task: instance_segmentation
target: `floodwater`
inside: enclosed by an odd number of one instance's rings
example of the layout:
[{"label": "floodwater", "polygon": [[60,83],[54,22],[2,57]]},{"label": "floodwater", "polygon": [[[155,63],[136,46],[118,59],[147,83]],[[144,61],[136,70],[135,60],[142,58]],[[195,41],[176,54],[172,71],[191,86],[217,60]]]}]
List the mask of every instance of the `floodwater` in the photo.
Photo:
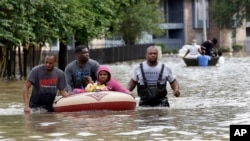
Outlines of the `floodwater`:
[{"label": "floodwater", "polygon": [[[22,87],[24,80],[0,81],[0,140],[9,141],[33,141],[37,140],[50,141],[81,141],[85,140],[108,141],[125,141],[129,140],[144,141],[187,140],[229,140],[229,126],[233,124],[250,124],[250,91],[249,87],[250,83],[250,57],[229,57],[225,57],[226,62],[224,66],[201,67],[186,67],[182,59],[177,57],[163,57],[161,60],[170,67],[178,80],[180,85],[181,97],[175,98],[169,88],[169,95],[170,108],[143,108],[137,107],[132,111],[102,111],[63,113],[40,113],[24,114],[23,110]],[[125,62],[110,64],[114,78],[118,80],[124,85],[129,81],[133,66],[143,60],[138,60],[131,62]],[[139,97],[136,97],[137,102]]]}]

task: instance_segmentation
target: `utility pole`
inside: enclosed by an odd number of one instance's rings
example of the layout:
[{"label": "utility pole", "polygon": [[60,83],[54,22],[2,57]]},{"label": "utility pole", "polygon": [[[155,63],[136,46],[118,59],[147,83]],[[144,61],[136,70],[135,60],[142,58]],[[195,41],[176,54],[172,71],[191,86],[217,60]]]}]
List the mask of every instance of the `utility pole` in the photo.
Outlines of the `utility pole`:
[{"label": "utility pole", "polygon": [[207,39],[207,32],[206,29],[207,31],[206,24],[206,12],[207,8],[206,4],[206,0],[203,0],[203,40],[206,41]]}]

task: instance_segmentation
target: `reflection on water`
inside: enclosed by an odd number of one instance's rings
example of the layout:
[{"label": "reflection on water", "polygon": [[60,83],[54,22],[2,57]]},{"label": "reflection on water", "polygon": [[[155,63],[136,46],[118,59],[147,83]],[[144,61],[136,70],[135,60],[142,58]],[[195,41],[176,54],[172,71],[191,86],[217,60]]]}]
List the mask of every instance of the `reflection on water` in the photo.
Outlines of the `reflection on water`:
[{"label": "reflection on water", "polygon": [[[224,66],[216,67],[186,67],[184,63],[180,58],[174,57],[166,57],[161,60],[168,65],[172,69],[180,84],[181,88],[181,97],[177,98],[173,96],[169,86],[169,96],[170,108],[144,108],[138,107],[133,111],[99,111],[85,112],[63,113],[34,113],[29,115],[23,114],[22,86],[24,82],[23,80],[3,81],[0,82],[0,140],[68,140],[78,141],[81,140],[134,140],[138,141],[151,140],[229,140],[229,124],[249,124],[250,112],[249,113],[250,97],[250,91],[248,87],[250,82],[249,69],[250,57],[235,58],[226,57],[226,62]],[[128,82],[134,66],[142,60],[131,62],[124,62],[110,65],[113,77],[118,80],[125,86]]]}]

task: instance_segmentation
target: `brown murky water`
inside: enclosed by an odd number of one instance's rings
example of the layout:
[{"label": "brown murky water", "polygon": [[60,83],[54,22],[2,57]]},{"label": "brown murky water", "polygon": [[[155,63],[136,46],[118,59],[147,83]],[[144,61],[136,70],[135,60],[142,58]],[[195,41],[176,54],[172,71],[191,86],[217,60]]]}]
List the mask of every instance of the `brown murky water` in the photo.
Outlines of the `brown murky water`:
[{"label": "brown murky water", "polygon": [[[182,60],[177,57],[163,57],[162,61],[172,68],[173,72],[179,81],[181,88],[181,97],[177,98],[172,96],[169,88],[169,95],[170,109],[162,108],[142,108],[138,107],[133,111],[119,111],[121,112],[107,111],[78,112],[70,113],[33,113],[26,116],[23,111],[22,87],[24,80],[0,81],[0,140],[11,141],[33,140],[78,141],[86,140],[109,141],[120,141],[124,140],[149,141],[154,140],[158,141],[169,140],[229,140],[229,124],[250,124],[250,91],[249,87],[250,81],[250,57],[226,57],[226,62],[224,66],[216,67],[186,67]],[[132,62],[125,62],[108,65],[112,68],[113,77],[118,80],[124,85],[129,81],[132,69],[140,60]]]}]

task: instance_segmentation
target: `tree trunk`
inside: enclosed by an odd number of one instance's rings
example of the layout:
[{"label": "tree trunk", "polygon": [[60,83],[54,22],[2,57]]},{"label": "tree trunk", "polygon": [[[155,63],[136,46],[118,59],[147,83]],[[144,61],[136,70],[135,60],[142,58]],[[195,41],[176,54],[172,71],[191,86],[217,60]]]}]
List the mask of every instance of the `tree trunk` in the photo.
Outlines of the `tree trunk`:
[{"label": "tree trunk", "polygon": [[61,42],[60,41],[59,51],[58,64],[58,68],[62,70],[64,70],[67,64],[67,46]]},{"label": "tree trunk", "polygon": [[26,80],[27,74],[27,60],[28,50],[25,48],[23,48],[23,75]]},{"label": "tree trunk", "polygon": [[15,72],[16,68],[16,47],[11,47],[11,62],[12,66],[11,64],[12,68],[11,66],[12,70],[12,75],[14,79],[16,75],[16,70]]},{"label": "tree trunk", "polygon": [[32,45],[31,47],[32,51],[30,61],[31,59],[31,66],[29,67],[33,68],[35,65],[35,45]]},{"label": "tree trunk", "polygon": [[22,79],[23,74],[22,63],[21,52],[21,48],[22,47],[18,46],[18,61],[19,59],[18,64],[19,62],[18,66],[19,64],[19,69],[20,79]]},{"label": "tree trunk", "polygon": [[10,46],[7,46],[6,51],[7,55],[6,56],[7,63],[7,67],[5,71],[6,72],[5,75],[7,78],[8,80],[10,78],[11,74],[11,51]]},{"label": "tree trunk", "polygon": [[0,77],[3,78],[5,73],[6,67],[6,49],[2,48],[1,49],[1,57],[0,70]]}]

